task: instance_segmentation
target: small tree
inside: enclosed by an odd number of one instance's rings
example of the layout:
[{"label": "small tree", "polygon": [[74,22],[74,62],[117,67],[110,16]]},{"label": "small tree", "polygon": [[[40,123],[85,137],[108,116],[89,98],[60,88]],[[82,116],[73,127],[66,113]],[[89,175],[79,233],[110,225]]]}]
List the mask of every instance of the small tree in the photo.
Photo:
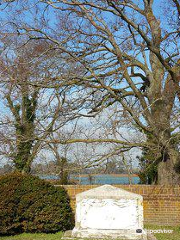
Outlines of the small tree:
[{"label": "small tree", "polygon": [[[56,63],[57,59],[46,52],[48,44],[46,41],[32,41],[24,45],[23,46],[24,40],[17,44],[12,51],[14,53],[10,55],[4,55],[1,59],[1,90],[4,106],[6,110],[4,114],[1,117],[1,154],[12,160],[14,164],[15,169],[23,173],[29,173],[31,170],[31,164],[41,149],[43,143],[53,131],[53,127],[56,121],[61,115],[64,110],[62,105],[67,103],[61,99],[61,92],[63,92],[63,86],[60,93],[59,87],[54,90],[48,89],[48,81],[54,77],[53,68],[56,68]],[[63,115],[63,122],[61,126],[67,122]],[[68,106],[70,106],[70,102],[68,101]],[[6,149],[2,147],[6,145]]]}]

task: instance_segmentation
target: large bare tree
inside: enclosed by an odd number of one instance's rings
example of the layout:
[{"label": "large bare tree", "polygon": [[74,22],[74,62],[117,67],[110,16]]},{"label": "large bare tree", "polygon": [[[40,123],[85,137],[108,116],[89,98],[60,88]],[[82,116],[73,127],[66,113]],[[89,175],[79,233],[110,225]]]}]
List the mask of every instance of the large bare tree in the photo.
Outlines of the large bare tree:
[{"label": "large bare tree", "polygon": [[[92,116],[117,103],[119,104],[119,109],[123,111],[123,115],[120,120],[127,117],[129,125],[136,128],[146,136],[146,138],[138,141],[126,141],[122,139],[76,139],[77,142],[112,142],[120,144],[121,148],[131,147],[145,147],[150,152],[152,164],[157,165],[158,172],[158,176],[157,180],[159,184],[175,184],[180,183],[180,155],[178,147],[180,135],[179,129],[180,73],[180,57],[179,53],[180,43],[180,11],[179,2],[175,0],[156,1],[150,0],[135,1],[133,0],[94,0],[90,1],[82,0],[59,0],[50,1],[43,0],[33,2],[41,5],[36,5],[36,10],[43,13],[39,18],[44,24],[35,26],[28,21],[20,22],[18,29],[21,33],[27,33],[30,39],[35,38],[46,39],[54,44],[53,46],[66,54],[66,58],[74,63],[74,73],[69,76],[69,84],[76,84],[85,87],[91,96],[91,100],[87,106],[87,110],[91,104],[91,111],[87,111],[86,115]],[[56,16],[53,20],[49,20],[52,16]],[[69,140],[65,142],[75,142],[75,140]]]},{"label": "large bare tree", "polygon": [[[158,183],[163,184],[175,184],[180,182],[180,175],[179,170],[180,160],[180,156],[178,148],[179,138],[178,112],[180,96],[179,82],[180,80],[180,58],[179,53],[180,41],[179,30],[180,26],[179,5],[178,0],[162,1],[145,0],[141,1],[125,0],[111,0],[103,1],[95,0],[91,1],[77,0],[66,0],[58,1],[54,1],[40,1],[55,11],[59,17],[59,23],[66,17],[66,22],[61,27],[66,33],[66,41],[69,37],[69,44],[63,45],[58,36],[58,31],[54,29],[51,33],[44,29],[38,29],[31,27],[23,27],[31,36],[36,32],[42,37],[50,40],[77,62],[86,70],[86,74],[75,76],[80,80],[80,84],[85,86],[100,94],[100,98],[92,108],[92,112],[102,111],[102,109],[117,102],[124,111],[127,116],[131,118],[131,123],[147,136],[144,144],[153,156],[153,161],[158,167]],[[129,142],[122,142],[124,146],[129,145]],[[141,141],[139,146],[143,146]]]}]

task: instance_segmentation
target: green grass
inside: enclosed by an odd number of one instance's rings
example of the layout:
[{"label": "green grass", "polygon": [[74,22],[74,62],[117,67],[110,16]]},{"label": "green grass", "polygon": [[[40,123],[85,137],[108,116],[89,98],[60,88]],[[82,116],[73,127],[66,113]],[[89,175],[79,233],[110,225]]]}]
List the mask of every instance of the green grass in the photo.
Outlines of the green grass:
[{"label": "green grass", "polygon": [[0,237],[0,240],[60,240],[62,236],[62,232],[59,232],[55,234],[44,234],[38,233],[40,234],[36,233],[38,234],[25,233],[18,235],[14,236]]},{"label": "green grass", "polygon": [[146,229],[157,230],[157,229],[160,230],[158,229],[165,230],[163,229],[169,230],[173,230],[173,233],[158,233],[154,234],[157,239],[158,240],[180,240],[180,227],[163,226],[148,226],[150,225],[146,226],[145,225]]},{"label": "green grass", "polygon": [[[60,240],[62,236],[62,232],[59,232],[55,234],[34,234],[26,233],[14,236],[0,237],[0,240]],[[151,226],[149,225],[144,227],[147,229],[155,230],[160,229],[173,230],[173,233],[171,234],[167,233],[155,234],[157,240],[180,240],[180,227],[171,227],[165,226],[167,227],[161,226]]]}]

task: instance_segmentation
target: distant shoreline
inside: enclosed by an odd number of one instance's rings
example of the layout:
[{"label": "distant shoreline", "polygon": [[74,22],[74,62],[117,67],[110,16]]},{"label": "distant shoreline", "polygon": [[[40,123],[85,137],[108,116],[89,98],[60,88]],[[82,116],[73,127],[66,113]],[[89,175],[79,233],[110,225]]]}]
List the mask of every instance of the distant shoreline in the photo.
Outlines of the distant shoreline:
[{"label": "distant shoreline", "polygon": [[116,177],[138,177],[138,175],[136,174],[108,174],[104,173],[100,174],[102,173],[98,174],[93,174],[89,173],[91,174],[71,174],[74,175],[81,177],[96,176],[104,175],[108,175]]},{"label": "distant shoreline", "polygon": [[[75,184],[85,185],[89,185],[96,184],[94,185],[102,184],[100,185],[107,184],[125,184],[123,185],[130,184],[139,184],[140,180],[138,175],[136,174],[130,174],[132,175],[124,174],[71,174],[69,178],[69,181]],[[58,176],[53,176],[43,175],[45,176],[41,176],[41,178],[45,179],[54,183],[57,182],[58,182],[59,178]]]}]

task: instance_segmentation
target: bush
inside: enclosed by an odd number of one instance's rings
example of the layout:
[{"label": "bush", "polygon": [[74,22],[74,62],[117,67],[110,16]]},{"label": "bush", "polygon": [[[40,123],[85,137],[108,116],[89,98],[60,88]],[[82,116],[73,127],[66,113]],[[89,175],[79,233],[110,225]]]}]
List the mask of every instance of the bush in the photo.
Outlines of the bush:
[{"label": "bush", "polygon": [[74,224],[74,217],[70,205],[70,201],[66,191],[62,186],[57,188],[50,184],[36,177],[29,175],[25,175],[17,174],[13,173],[0,177],[0,235],[9,235],[18,234],[24,232],[35,232],[54,233],[58,231],[63,231],[68,230],[73,228]]}]

